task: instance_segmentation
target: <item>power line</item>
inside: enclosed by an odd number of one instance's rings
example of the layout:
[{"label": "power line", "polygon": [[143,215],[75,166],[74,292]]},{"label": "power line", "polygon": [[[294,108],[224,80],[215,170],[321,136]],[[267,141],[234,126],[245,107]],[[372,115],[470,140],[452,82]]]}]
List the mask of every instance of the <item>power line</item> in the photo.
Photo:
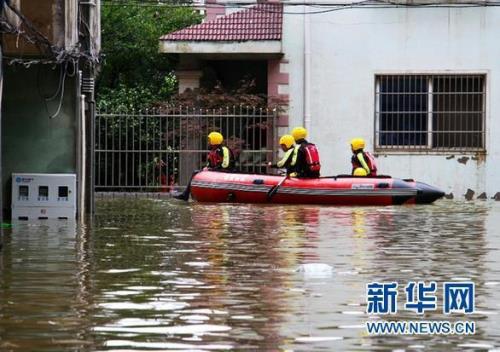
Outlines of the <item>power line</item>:
[{"label": "power line", "polygon": [[[295,6],[318,6],[329,7],[333,6],[338,7],[347,7],[361,5],[389,5],[405,7],[427,7],[450,6],[474,6],[479,7],[500,5],[500,1],[486,1],[479,3],[476,1],[469,1],[441,3],[433,3],[425,2],[408,4],[387,0],[367,0],[349,3],[341,2],[323,2],[287,1],[271,4],[279,4],[286,7]],[[142,5],[164,7],[187,7],[192,6],[215,7],[219,7],[223,6],[228,7],[245,7],[253,5],[256,5],[256,2],[242,1],[236,1],[213,3],[198,4],[191,1],[171,1],[167,2],[159,0],[102,0],[101,3],[108,5],[126,6],[133,5],[133,6]]]},{"label": "power line", "polygon": [[[445,9],[461,8],[500,7],[500,1],[489,1],[481,3],[473,2],[449,3],[422,3],[404,4],[392,1],[376,0],[369,0],[350,3],[323,2],[319,3],[306,2],[288,2],[278,3],[286,7],[290,7],[301,6],[315,8],[325,8],[321,10],[302,12],[278,11],[262,8],[251,8],[255,11],[270,13],[281,13],[290,15],[319,14],[349,9],[375,9],[418,8],[447,8]],[[210,8],[219,8],[222,6],[228,8],[246,8],[257,3],[242,2],[212,3],[198,4],[183,1],[166,3],[161,1],[147,0],[140,1],[136,0],[103,0],[101,5],[108,6],[133,6],[144,7],[169,8],[195,8],[199,7]]]}]

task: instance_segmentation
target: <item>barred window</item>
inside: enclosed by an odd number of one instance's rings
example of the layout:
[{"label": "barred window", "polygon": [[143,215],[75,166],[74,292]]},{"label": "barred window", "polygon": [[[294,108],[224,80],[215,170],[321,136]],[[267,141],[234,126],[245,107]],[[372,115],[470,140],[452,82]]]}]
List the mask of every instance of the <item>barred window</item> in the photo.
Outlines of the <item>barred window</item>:
[{"label": "barred window", "polygon": [[485,75],[377,75],[376,80],[375,115],[376,121],[375,126],[376,148],[380,150],[451,151],[471,151],[484,150],[485,90]]}]

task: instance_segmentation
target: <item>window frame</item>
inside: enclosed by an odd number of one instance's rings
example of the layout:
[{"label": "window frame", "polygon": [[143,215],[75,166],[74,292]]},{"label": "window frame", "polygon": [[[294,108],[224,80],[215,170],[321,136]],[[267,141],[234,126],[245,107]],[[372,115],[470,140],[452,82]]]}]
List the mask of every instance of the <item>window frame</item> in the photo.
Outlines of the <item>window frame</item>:
[{"label": "window frame", "polygon": [[[489,103],[489,71],[482,70],[464,71],[424,71],[426,70],[410,71],[396,70],[394,71],[375,71],[373,77],[373,96],[374,100],[373,109],[374,119],[373,140],[374,152],[383,155],[398,154],[402,155],[407,154],[428,154],[433,155],[466,154],[464,155],[473,154],[474,155],[487,153],[487,122],[489,115],[489,109],[487,108]],[[433,139],[433,132],[432,125],[434,112],[433,109],[433,79],[437,76],[482,76],[483,80],[482,107],[482,147],[477,148],[471,147],[432,147]],[[427,86],[427,132],[427,145],[391,145],[385,146],[380,144],[380,78],[384,76],[406,77],[409,76],[424,76],[428,79]]]}]

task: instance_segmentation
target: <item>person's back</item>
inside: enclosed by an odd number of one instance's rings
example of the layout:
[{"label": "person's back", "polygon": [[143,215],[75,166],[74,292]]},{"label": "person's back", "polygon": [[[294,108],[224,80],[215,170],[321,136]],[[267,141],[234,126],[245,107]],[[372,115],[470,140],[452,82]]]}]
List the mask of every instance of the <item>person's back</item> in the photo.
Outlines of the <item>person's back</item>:
[{"label": "person's back", "polygon": [[377,176],[377,168],[375,160],[373,156],[368,152],[364,151],[365,146],[365,141],[361,138],[355,138],[351,140],[351,148],[353,155],[351,159],[352,169],[352,174],[354,174],[354,171],[359,168],[363,168],[366,172],[368,176]]},{"label": "person's back", "polygon": [[307,134],[307,130],[302,127],[297,127],[292,130],[292,134],[298,147],[297,155],[296,170],[298,174],[298,177],[311,178],[316,178],[320,177],[320,167],[321,169],[319,154],[315,144],[311,143],[306,140]]}]

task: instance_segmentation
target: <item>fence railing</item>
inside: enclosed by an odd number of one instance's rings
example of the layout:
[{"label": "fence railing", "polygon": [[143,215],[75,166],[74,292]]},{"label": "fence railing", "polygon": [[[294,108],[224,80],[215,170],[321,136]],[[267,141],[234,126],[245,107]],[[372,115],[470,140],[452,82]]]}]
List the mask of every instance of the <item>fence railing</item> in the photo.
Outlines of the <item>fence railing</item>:
[{"label": "fence railing", "polygon": [[206,163],[206,156],[208,151],[207,136],[210,131],[219,131],[224,135],[226,145],[232,149],[235,155],[237,168],[243,172],[263,173],[267,171],[266,163],[274,159],[277,145],[276,137],[277,115],[275,111],[265,109],[244,107],[236,107],[214,110],[177,107],[175,108],[134,112],[113,112],[99,111],[96,117],[95,144],[95,186],[97,191],[167,191],[173,186],[182,186],[187,184],[193,170],[203,167]]}]

